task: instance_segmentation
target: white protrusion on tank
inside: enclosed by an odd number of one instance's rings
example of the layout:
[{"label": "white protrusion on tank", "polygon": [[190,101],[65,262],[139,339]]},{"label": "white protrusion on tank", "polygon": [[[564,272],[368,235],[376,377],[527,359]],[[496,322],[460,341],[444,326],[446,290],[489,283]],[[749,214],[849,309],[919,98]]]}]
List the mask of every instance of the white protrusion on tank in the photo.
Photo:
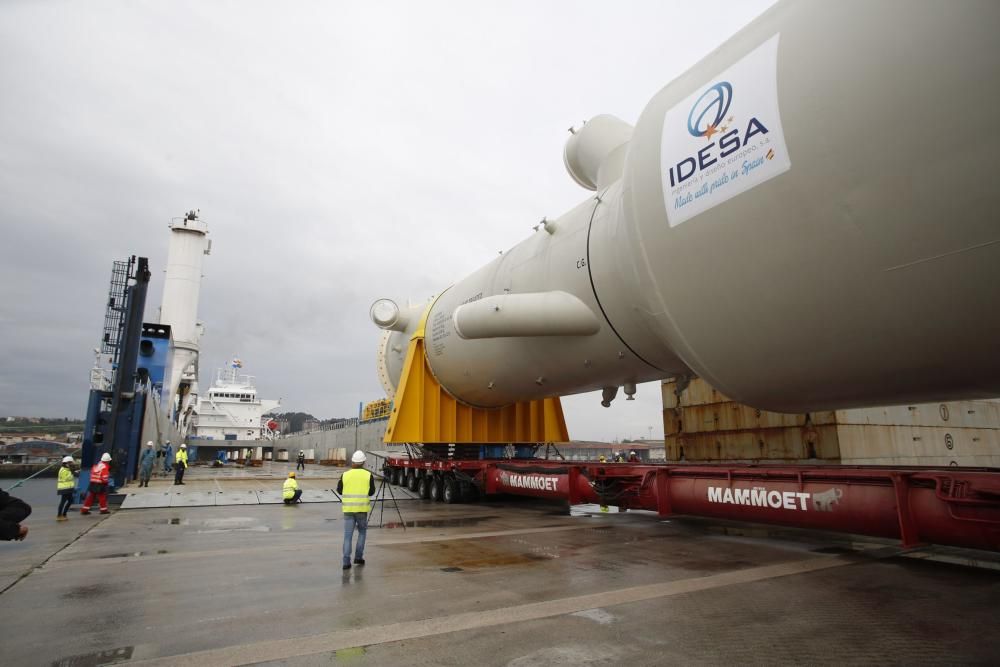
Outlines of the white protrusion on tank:
[{"label": "white protrusion on tank", "polygon": [[561,290],[537,293],[497,295],[464,304],[455,309],[453,316],[454,327],[459,336],[464,339],[545,336],[587,336],[595,334],[600,330],[600,324],[592,310],[577,297]]},{"label": "white protrusion on tank", "polygon": [[374,302],[370,309],[370,316],[373,322],[381,329],[395,331],[405,331],[409,324],[409,318],[392,299],[382,298]]},{"label": "white protrusion on tank", "polygon": [[[571,134],[564,147],[564,163],[573,180],[586,189],[595,190],[606,185],[620,177],[625,148],[632,136],[633,127],[615,116],[603,114],[595,117]],[[616,159],[610,159],[615,154]]]}]

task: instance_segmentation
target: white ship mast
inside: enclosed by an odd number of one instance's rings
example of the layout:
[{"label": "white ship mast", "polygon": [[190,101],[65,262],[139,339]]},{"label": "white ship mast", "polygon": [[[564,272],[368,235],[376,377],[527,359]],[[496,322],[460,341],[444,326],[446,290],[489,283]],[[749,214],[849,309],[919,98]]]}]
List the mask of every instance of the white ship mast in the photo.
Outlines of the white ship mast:
[{"label": "white ship mast", "polygon": [[199,343],[204,326],[196,321],[201,283],[203,258],[210,253],[211,243],[207,238],[208,231],[207,224],[199,218],[198,211],[193,210],[170,223],[171,234],[160,314],[160,324],[170,324],[173,341],[173,353],[169,383],[164,388],[164,398],[171,417],[183,437],[188,430],[189,416],[197,397]]}]

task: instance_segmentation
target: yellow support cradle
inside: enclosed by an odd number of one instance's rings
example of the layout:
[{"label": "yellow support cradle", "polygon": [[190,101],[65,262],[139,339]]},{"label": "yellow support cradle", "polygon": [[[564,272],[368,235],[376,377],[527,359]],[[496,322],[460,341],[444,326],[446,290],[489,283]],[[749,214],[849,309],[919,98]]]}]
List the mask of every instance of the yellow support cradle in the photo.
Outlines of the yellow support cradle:
[{"label": "yellow support cradle", "polygon": [[555,443],[568,442],[569,438],[559,397],[523,401],[493,409],[479,408],[462,404],[444,390],[433,375],[426,360],[424,340],[425,318],[420,323],[409,344],[400,382],[384,438],[386,444],[421,443],[433,444],[492,443]]}]

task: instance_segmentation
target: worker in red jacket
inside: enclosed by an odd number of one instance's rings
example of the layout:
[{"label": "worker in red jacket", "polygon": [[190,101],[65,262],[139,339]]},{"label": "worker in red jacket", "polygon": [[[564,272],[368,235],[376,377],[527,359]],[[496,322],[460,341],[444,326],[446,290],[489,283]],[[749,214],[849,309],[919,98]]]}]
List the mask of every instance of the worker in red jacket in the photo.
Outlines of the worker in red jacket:
[{"label": "worker in red jacket", "polygon": [[96,496],[99,502],[100,510],[101,514],[109,514],[107,502],[107,491],[110,478],[110,468],[109,464],[112,460],[110,454],[104,453],[101,457],[100,462],[92,466],[91,471],[90,483],[88,488],[88,492],[81,508],[81,514],[86,515],[90,513],[90,509]]}]

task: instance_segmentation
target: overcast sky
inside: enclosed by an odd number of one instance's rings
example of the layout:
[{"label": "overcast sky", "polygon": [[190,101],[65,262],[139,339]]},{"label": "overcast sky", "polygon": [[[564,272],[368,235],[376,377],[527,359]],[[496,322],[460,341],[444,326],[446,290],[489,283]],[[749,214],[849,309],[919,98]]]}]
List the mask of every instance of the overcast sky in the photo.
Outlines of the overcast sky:
[{"label": "overcast sky", "polygon": [[[170,218],[199,207],[214,246],[205,262],[199,319],[205,323],[201,363],[203,388],[235,353],[243,359],[262,395],[323,418],[356,415],[358,403],[382,396],[374,365],[378,331],[368,320],[368,306],[378,297],[424,300],[526,238],[542,216],[556,217],[589,196],[566,175],[561,156],[567,128],[599,113],[612,113],[633,124],[652,95],[772,4],[765,1],[716,2],[710,10],[691,2],[175,2],[59,2],[7,0],[0,4],[0,214],[2,221],[0,415],[83,416],[92,354],[101,334],[111,263],[133,254],[148,257],[153,271],[145,318],[154,321],[161,296]],[[593,394],[563,399],[571,438],[604,440],[663,435],[659,385],[640,385],[636,402],[618,400],[606,411]]]}]

